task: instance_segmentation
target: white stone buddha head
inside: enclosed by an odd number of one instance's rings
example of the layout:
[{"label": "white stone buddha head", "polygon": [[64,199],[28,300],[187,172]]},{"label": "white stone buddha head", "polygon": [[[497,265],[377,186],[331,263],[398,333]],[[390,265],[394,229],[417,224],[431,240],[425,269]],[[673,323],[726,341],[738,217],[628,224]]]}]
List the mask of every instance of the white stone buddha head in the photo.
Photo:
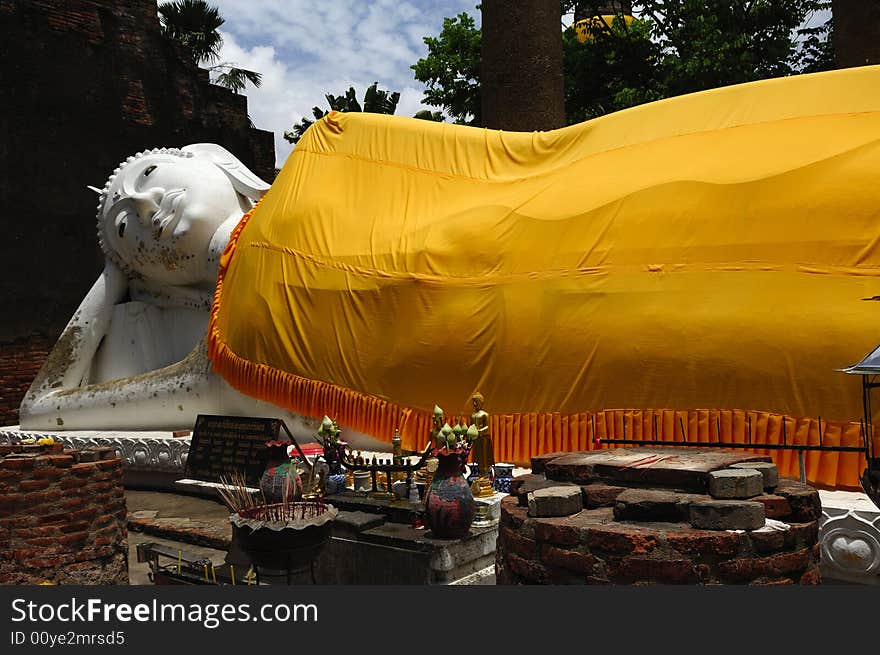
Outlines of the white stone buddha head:
[{"label": "white stone buddha head", "polygon": [[223,147],[212,144],[195,144],[179,149],[158,149],[142,152],[130,157],[115,170],[102,190],[98,210],[98,234],[101,247],[107,257],[130,275],[165,285],[213,285],[216,277],[217,256],[211,250],[212,240],[220,227],[232,218],[235,223],[269,187]]}]

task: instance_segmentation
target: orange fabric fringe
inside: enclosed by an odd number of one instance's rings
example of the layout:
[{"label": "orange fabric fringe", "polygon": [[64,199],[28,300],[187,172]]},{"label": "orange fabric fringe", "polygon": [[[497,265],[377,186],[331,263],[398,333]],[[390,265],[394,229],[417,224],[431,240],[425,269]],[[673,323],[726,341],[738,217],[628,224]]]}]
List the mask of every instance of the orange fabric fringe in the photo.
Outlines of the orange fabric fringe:
[{"label": "orange fabric fringe", "polygon": [[[754,444],[752,451],[771,456],[783,477],[799,476],[798,454],[794,451],[761,450],[760,444],[782,444],[784,429],[786,443],[800,445],[859,446],[863,444],[860,423],[822,420],[820,433],[818,418],[795,418],[767,412],[736,409],[677,410],[669,409],[633,409],[629,410],[606,410],[563,415],[555,413],[489,414],[495,460],[528,466],[532,456],[555,451],[590,450],[614,445],[601,445],[602,439],[624,439],[703,442],[719,441]],[[221,340],[216,322],[224,277],[238,238],[252,214],[252,209],[236,227],[221,258],[217,286],[208,329],[208,351],[215,370],[235,388],[246,394],[308,416],[318,417],[329,415],[345,426],[389,442],[396,428],[400,429],[403,448],[420,451],[427,443],[431,427],[431,412],[401,406],[383,399],[328,383],[305,378],[242,358],[232,351]],[[864,454],[807,451],[805,457],[807,481],[829,487],[859,488],[859,477],[866,464]],[[451,416],[448,422],[467,421],[467,417]],[[875,450],[880,452],[880,441],[874,433]]]}]

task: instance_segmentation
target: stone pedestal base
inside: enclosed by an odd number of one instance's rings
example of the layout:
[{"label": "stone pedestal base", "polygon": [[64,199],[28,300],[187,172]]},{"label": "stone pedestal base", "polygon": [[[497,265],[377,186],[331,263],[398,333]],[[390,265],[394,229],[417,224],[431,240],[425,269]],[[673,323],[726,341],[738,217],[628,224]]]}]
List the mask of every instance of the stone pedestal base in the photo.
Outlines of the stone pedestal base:
[{"label": "stone pedestal base", "polygon": [[476,516],[472,525],[474,528],[481,527],[493,527],[499,524],[501,512],[501,500],[507,495],[503,493],[496,493],[491,496],[483,498],[474,498],[477,507]]},{"label": "stone pedestal base", "polygon": [[175,438],[172,432],[154,431],[127,432],[121,431],[83,431],[45,432],[24,431],[14,427],[0,429],[0,443],[17,443],[24,437],[42,438],[50,436],[68,448],[79,450],[91,447],[113,447],[122,461],[126,488],[147,488],[157,490],[175,490],[174,482],[183,477],[191,439],[187,437]]}]

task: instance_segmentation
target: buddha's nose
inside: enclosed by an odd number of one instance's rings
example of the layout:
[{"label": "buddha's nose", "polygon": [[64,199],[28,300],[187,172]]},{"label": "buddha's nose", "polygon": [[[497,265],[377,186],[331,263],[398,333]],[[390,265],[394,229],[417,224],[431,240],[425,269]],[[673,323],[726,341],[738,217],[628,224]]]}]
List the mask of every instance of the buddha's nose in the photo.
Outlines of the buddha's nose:
[{"label": "buddha's nose", "polygon": [[162,190],[154,188],[146,191],[132,194],[130,197],[137,213],[139,222],[142,226],[146,227],[150,225],[153,217],[157,212],[163,196]]}]

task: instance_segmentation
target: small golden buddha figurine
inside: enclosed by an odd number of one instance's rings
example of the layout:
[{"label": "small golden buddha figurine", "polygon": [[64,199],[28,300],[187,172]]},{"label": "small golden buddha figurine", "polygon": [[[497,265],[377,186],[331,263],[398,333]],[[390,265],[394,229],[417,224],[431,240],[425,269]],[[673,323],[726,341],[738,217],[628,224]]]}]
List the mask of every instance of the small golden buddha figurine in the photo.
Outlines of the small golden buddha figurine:
[{"label": "small golden buddha figurine", "polygon": [[485,498],[493,496],[495,494],[491,481],[484,477],[479,477],[474,479],[471,485],[471,490],[474,496],[480,498]]},{"label": "small golden buddha figurine", "polygon": [[484,399],[481,393],[476,393],[472,398],[474,412],[471,418],[471,424],[477,428],[478,435],[474,443],[472,454],[473,460],[478,466],[480,471],[485,474],[494,464],[494,457],[492,440],[489,430],[489,415],[483,408]]}]

